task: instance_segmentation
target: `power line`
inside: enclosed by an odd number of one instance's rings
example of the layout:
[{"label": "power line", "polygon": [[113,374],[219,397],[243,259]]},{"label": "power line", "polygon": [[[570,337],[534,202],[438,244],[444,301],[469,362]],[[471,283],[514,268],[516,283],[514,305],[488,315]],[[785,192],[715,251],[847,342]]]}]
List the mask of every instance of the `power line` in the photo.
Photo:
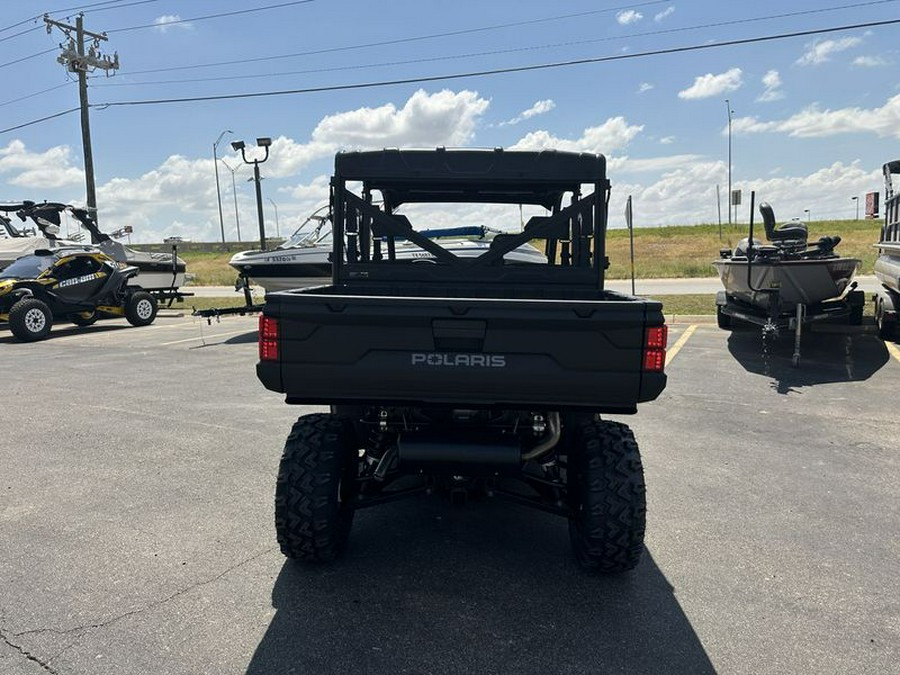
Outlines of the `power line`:
[{"label": "power line", "polygon": [[0,103],[0,107],[8,105],[32,98],[45,93],[59,89],[63,87],[71,86],[74,82],[73,79],[62,84],[39,91]]},{"label": "power line", "polygon": [[80,107],[75,107],[38,119],[15,126],[3,129],[0,129],[0,134],[1,134],[17,130],[59,117],[81,110]]},{"label": "power line", "polygon": [[[105,0],[100,2],[61,9],[53,10],[46,12],[47,15],[61,14],[74,11],[82,11],[94,8],[96,12],[112,9],[119,9],[137,5],[153,3],[160,0],[134,0],[125,4],[119,4],[126,0]],[[0,28],[1,33],[26,24],[30,22],[41,20],[44,14],[40,14],[20,21],[2,28]],[[102,7],[105,5],[119,5],[115,7]],[[21,35],[35,29],[31,29],[16,35]],[[17,36],[9,36],[8,40]],[[99,7],[102,9],[95,9]]]},{"label": "power line", "polygon": [[156,28],[184,23],[195,22],[211,19],[227,17],[292,6],[314,2],[316,0],[294,0],[289,2],[285,2],[273,5],[221,13],[186,19],[180,19],[168,21],[163,24],[158,23],[148,24],[115,29],[106,31],[107,34],[124,32],[150,28]]},{"label": "power line", "polygon": [[[641,3],[576,13],[466,29],[354,45],[343,46],[265,57],[249,58],[204,64],[134,71],[127,71],[129,75],[152,73],[240,64],[338,52],[422,41],[444,37],[453,37],[464,35],[562,20],[618,11],[629,8],[636,8],[652,5],[663,4],[671,0],[654,0]],[[897,0],[881,0],[892,2]]]},{"label": "power line", "polygon": [[[395,61],[366,64],[360,64],[258,74],[137,82],[122,82],[99,84],[94,86],[103,87],[142,86],[164,84],[185,84],[189,83],[253,79],[354,70],[361,70],[384,67],[499,55],[622,40],[722,27],[739,24],[783,19],[828,12],[896,2],[900,0],[876,0],[833,7],[799,11],[775,15],[745,18],[713,23],[608,37],[505,49]],[[262,57],[254,60],[262,60],[268,57]]]},{"label": "power line", "polygon": [[[211,96],[115,102],[90,104],[95,108],[117,107],[254,98],[272,96],[372,88],[489,76],[610,62],[640,58],[698,51],[817,35],[900,24],[900,19],[887,20],[761,36],[697,45],[692,45],[628,54],[623,54],[566,61],[472,72],[341,85],[336,85],[299,89]],[[79,108],[73,108],[56,114],[4,129],[0,129],[0,134],[10,132],[79,110]]]},{"label": "power line", "polygon": [[730,46],[752,44],[792,38],[900,24],[900,19],[887,20],[761,36],[633,53],[503,68],[452,74],[399,79],[341,85],[332,85],[299,89],[204,96],[101,103],[91,105],[99,108],[242,99],[287,95],[363,89],[500,75],[627,60],[654,56],[693,52]]},{"label": "power line", "polygon": [[56,48],[51,48],[37,53],[8,62],[0,64],[0,68],[2,68],[20,63],[24,61],[29,60],[56,50]]}]

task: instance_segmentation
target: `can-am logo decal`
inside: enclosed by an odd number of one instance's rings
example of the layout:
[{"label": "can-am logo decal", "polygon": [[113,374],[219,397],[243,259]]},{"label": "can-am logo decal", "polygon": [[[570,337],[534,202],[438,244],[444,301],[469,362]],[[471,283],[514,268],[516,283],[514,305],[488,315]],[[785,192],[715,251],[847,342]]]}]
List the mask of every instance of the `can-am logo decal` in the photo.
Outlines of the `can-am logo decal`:
[{"label": "can-am logo decal", "polygon": [[475,367],[498,368],[506,367],[506,360],[505,355],[472,354],[434,353],[412,353],[411,358],[411,365],[416,366],[447,367]]},{"label": "can-am logo decal", "polygon": [[60,281],[56,287],[60,288],[66,287],[88,282],[102,277],[103,273],[98,272],[70,279]]}]

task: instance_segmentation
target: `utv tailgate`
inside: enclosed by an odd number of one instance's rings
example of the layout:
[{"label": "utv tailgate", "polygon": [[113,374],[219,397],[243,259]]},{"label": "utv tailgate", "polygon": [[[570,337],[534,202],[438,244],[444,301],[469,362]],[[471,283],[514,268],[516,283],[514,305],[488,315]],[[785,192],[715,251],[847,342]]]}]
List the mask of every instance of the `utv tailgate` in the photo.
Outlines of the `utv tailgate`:
[{"label": "utv tailgate", "polygon": [[642,371],[645,327],[663,325],[661,303],[605,292],[602,300],[536,300],[332,295],[329,289],[308,289],[267,295],[265,316],[278,320],[278,359],[258,363],[257,374],[267,389],[285,393],[288,403],[323,404],[376,402],[381,405],[432,405],[517,408],[544,407],[626,413],[635,412],[636,403],[655,399],[665,386],[665,374]]}]

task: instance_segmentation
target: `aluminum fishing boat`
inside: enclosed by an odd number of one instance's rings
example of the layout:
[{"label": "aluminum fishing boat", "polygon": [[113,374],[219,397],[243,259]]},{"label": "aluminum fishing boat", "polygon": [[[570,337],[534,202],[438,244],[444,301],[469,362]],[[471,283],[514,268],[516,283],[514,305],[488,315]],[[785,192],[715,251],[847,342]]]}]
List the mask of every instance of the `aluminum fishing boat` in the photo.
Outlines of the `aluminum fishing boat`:
[{"label": "aluminum fishing boat", "polygon": [[[327,283],[333,274],[330,258],[332,250],[332,235],[330,215],[325,206],[314,212],[288,240],[272,250],[250,250],[235,254],[228,263],[243,277],[248,279],[270,292],[305,287]],[[461,257],[476,257],[490,248],[491,242],[501,231],[481,226],[465,226],[420,231],[428,238],[441,240],[441,245],[449,252]],[[508,262],[546,264],[546,256],[532,246],[524,245],[510,252],[503,258]],[[398,260],[428,260],[432,255],[408,241],[399,239],[394,243],[395,255]]]},{"label": "aluminum fishing boat", "polygon": [[756,195],[751,193],[751,213],[750,236],[742,240],[734,250],[722,249],[720,259],[713,262],[725,288],[717,294],[717,317],[719,328],[731,328],[735,320],[757,324],[767,329],[789,328],[795,331],[794,366],[799,365],[801,326],[810,322],[843,318],[852,324],[861,324],[865,297],[852,281],[862,261],[854,258],[841,258],[834,250],[841,240],[840,236],[825,236],[810,244],[806,224],[794,221],[777,226],[772,206],[762,201],[759,206],[769,244],[753,239],[752,205]]}]

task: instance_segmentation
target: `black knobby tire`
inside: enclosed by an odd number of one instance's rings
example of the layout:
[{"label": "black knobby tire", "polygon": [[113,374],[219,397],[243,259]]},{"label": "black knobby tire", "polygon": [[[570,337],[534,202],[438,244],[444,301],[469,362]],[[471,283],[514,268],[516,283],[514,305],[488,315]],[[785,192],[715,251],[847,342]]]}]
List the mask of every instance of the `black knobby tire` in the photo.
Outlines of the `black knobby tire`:
[{"label": "black knobby tire", "polygon": [[345,418],[330,414],[312,414],[298,418],[286,442],[279,469],[275,495],[275,524],[277,539],[283,554],[291,559],[315,562],[331,562],[343,553],[351,528],[354,512],[352,503],[358,492],[358,455],[352,424]]},{"label": "black knobby tire", "polygon": [[134,326],[145,326],[153,323],[158,309],[158,305],[156,299],[149,293],[145,291],[136,291],[128,296],[125,306],[125,316],[128,322]]},{"label": "black knobby tire", "polygon": [[897,329],[896,315],[891,312],[885,311],[883,300],[876,298],[875,318],[875,322],[877,329],[879,338],[885,341],[890,341],[894,339]]},{"label": "black knobby tire", "polygon": [[573,512],[569,522],[570,541],[579,564],[585,569],[606,574],[620,573],[633,569],[639,562],[644,546],[646,511],[645,485],[638,446],[630,429],[624,424],[606,421],[597,421],[583,424],[577,429],[570,447],[568,477],[569,495]]},{"label": "black knobby tire", "polygon": [[94,310],[71,314],[68,318],[71,322],[77,326],[82,327],[87,327],[95,323],[99,318],[99,313],[96,309]]},{"label": "black knobby tire", "polygon": [[51,331],[53,320],[52,313],[47,305],[42,301],[32,297],[26,297],[15,303],[11,308],[9,314],[10,329],[14,336],[23,341],[36,341],[46,338]]},{"label": "black knobby tire", "polygon": [[716,309],[716,313],[717,323],[718,327],[722,329],[728,329],[732,328],[733,321],[731,316],[724,312],[721,306],[717,305]]}]

